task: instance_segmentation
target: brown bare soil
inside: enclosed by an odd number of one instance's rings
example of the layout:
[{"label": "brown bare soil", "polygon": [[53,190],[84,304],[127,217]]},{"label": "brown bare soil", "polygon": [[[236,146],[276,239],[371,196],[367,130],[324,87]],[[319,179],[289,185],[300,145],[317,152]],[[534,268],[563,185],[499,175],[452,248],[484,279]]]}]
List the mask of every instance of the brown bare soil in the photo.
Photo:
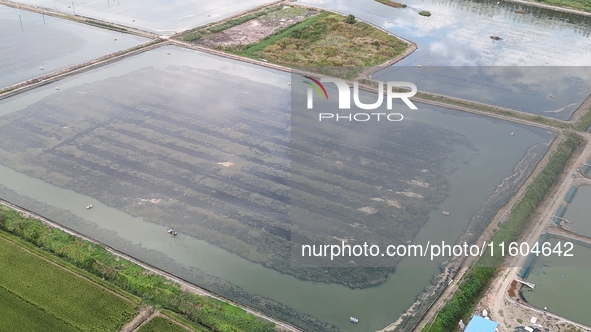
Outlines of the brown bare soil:
[{"label": "brown bare soil", "polygon": [[[279,30],[283,29],[292,25],[300,22],[308,17],[318,14],[318,12],[305,10],[295,11],[290,9],[291,13],[287,13],[284,15],[273,15],[274,13],[259,18],[253,19],[241,24],[222,31],[217,33],[212,33],[199,39],[197,43],[207,46],[215,48],[219,46],[225,46],[246,45],[256,43]],[[277,12],[286,11],[284,9]]]}]

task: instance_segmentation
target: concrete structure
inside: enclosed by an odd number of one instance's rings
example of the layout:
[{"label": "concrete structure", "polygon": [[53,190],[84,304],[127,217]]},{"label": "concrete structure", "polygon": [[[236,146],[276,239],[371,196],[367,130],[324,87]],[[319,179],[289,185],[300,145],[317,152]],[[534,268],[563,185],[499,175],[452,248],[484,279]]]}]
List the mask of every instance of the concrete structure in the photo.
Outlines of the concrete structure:
[{"label": "concrete structure", "polygon": [[570,204],[572,201],[578,190],[579,189],[575,186],[572,186],[568,192],[565,197],[565,201]]},{"label": "concrete structure", "polygon": [[[562,218],[566,212],[567,209],[565,205],[561,204],[555,215],[554,219],[553,217],[553,221],[556,225],[560,225],[560,218]],[[560,217],[558,218],[555,217]]]}]

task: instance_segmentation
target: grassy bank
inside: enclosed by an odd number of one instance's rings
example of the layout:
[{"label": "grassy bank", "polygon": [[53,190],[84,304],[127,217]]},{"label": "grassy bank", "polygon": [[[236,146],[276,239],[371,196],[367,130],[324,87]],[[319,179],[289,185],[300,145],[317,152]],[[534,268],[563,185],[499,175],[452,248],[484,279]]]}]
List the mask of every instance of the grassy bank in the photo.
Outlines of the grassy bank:
[{"label": "grassy bank", "polygon": [[365,67],[376,66],[401,54],[407,49],[408,45],[403,41],[366,23],[358,21],[353,18],[327,12],[322,12],[316,15],[266,38],[255,44],[227,47],[225,50],[231,53],[256,59],[263,59],[269,62],[289,67],[347,67],[346,71],[331,74],[347,78],[352,78],[359,74]]},{"label": "grassy bank", "polygon": [[580,131],[586,131],[590,126],[591,128],[591,110],[587,110],[585,114],[584,113],[574,126],[573,124],[573,129]]},{"label": "grassy bank", "polygon": [[[513,209],[509,218],[492,237],[491,241],[498,243],[505,241],[506,243],[518,240],[524,230],[528,227],[538,205],[543,199],[550,188],[555,183],[578,143],[575,135],[571,134],[568,138],[551,156],[547,164],[526,191],[523,198]],[[476,304],[492,280],[503,259],[499,254],[490,257],[490,253],[485,253],[468,273],[463,277],[458,290],[440,311],[434,322],[426,326],[422,331],[439,332],[456,331],[458,320],[468,321]]]},{"label": "grassy bank", "polygon": [[591,12],[591,0],[540,0],[532,1],[530,2],[535,2],[549,5],[561,7],[574,9],[587,12]]},{"label": "grassy bank", "polygon": [[[163,277],[148,272],[144,268],[111,254],[104,248],[98,245],[70,235],[58,229],[50,228],[38,220],[25,218],[15,211],[3,207],[0,211],[0,230],[8,232],[7,236],[13,235],[36,246],[46,252],[57,256],[68,263],[86,271],[96,277],[103,278],[114,286],[118,287],[139,297],[146,303],[158,308],[168,309],[183,316],[190,321],[213,331],[274,331],[274,324],[268,322],[248,314],[242,309],[211,298],[192,294],[181,291],[179,285],[172,283]],[[36,284],[29,287],[35,290],[40,286]],[[19,279],[29,279],[31,275],[25,275]],[[88,319],[88,327],[96,323]],[[106,310],[112,310],[108,304]],[[69,303],[79,303],[79,301],[72,301]]]},{"label": "grassy bank", "polygon": [[[106,289],[27,251],[13,243],[0,237],[0,270],[4,272],[0,274],[0,289],[13,295],[11,302],[18,306],[27,306],[22,309],[50,324],[56,320],[80,331],[117,331],[136,314],[136,304],[131,301],[122,298]],[[9,330],[14,331],[20,327],[18,324]]]}]

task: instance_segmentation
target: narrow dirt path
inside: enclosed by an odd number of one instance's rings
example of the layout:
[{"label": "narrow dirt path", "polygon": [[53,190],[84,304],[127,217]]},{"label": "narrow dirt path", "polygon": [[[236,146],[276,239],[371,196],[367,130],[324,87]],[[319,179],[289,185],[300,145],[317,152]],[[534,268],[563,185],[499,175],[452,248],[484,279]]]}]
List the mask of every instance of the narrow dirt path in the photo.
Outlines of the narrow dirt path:
[{"label": "narrow dirt path", "polygon": [[129,322],[121,329],[121,332],[132,332],[139,328],[142,324],[150,319],[153,315],[155,311],[153,307],[149,306],[148,307],[144,307],[140,309],[139,313]]}]

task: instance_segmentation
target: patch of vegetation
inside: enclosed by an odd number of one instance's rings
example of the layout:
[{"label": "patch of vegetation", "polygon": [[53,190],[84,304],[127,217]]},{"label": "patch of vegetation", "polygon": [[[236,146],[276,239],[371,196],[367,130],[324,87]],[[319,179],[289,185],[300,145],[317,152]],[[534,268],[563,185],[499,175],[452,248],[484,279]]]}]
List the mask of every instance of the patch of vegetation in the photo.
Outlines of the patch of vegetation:
[{"label": "patch of vegetation", "polygon": [[158,316],[152,319],[148,322],[146,324],[142,325],[138,332],[188,332],[185,328],[168,319]]},{"label": "patch of vegetation", "polygon": [[225,48],[228,52],[256,59],[264,59],[270,62],[289,67],[299,67],[303,66],[316,67],[348,67],[349,71],[341,72],[339,76],[347,78],[353,78],[361,72],[363,67],[375,66],[393,58],[404,52],[408,46],[405,42],[368,24],[356,20],[352,23],[347,23],[346,17],[328,12],[322,12],[295,25],[268,37],[253,45],[233,46]]},{"label": "patch of vegetation", "polygon": [[202,34],[198,32],[194,31],[195,32],[190,32],[184,35],[183,40],[187,42],[189,42],[197,40],[201,38],[202,36]]},{"label": "patch of vegetation", "polygon": [[[503,242],[508,243],[518,240],[522,233],[528,226],[538,205],[555,182],[578,144],[578,140],[574,134],[570,134],[567,139],[550,157],[548,163],[527,189],[522,199],[512,211],[508,221],[501,225],[499,229],[493,236],[491,240],[495,243]],[[478,261],[474,267],[464,276],[458,290],[454,295],[439,312],[434,322],[424,327],[423,331],[436,332],[447,332],[456,331],[459,319],[469,319],[474,307],[492,280],[504,257],[497,255],[491,257],[490,252],[486,252]]]},{"label": "patch of vegetation", "polygon": [[591,127],[591,110],[589,110],[581,116],[581,118],[573,125],[573,129],[580,131],[587,131],[588,128]]},{"label": "patch of vegetation", "polygon": [[390,6],[396,8],[406,8],[407,6],[408,5],[404,4],[388,0],[374,0],[385,5]]},{"label": "patch of vegetation", "polygon": [[[17,211],[0,209],[0,229],[31,243],[47,252],[54,254],[74,265],[110,282],[123,289],[142,298],[145,302],[158,308],[164,308],[180,314],[195,323],[216,331],[274,331],[274,324],[248,314],[242,309],[212,298],[182,292],[179,285],[172,283],[162,276],[150,273],[140,266],[111,254],[102,246],[77,238],[58,229],[52,228],[35,219],[24,218]],[[92,312],[114,311],[119,307],[105,303],[98,294],[93,296],[91,290],[84,289],[82,297],[86,297],[101,306]],[[86,326],[103,326],[107,324],[121,324],[116,320],[96,322],[86,316],[82,316],[86,332]],[[59,299],[51,299],[63,305],[76,305],[73,311],[68,311],[68,319],[75,319],[77,307],[82,307],[79,299],[71,300],[65,304],[61,303]],[[1,264],[13,264],[9,266],[18,266],[19,262],[13,262],[13,256],[0,249]],[[64,292],[68,292],[73,287],[72,294],[78,294],[76,284],[70,279]],[[29,286],[35,292],[24,290],[35,296],[45,296],[43,292],[39,292],[35,283],[35,287]],[[12,278],[1,273],[0,283],[6,285],[5,279]],[[21,275],[20,280],[34,280],[30,273],[25,277]],[[68,272],[62,271],[72,277],[79,278]],[[101,328],[101,330],[109,331],[114,329]]]},{"label": "patch of vegetation", "polygon": [[[4,239],[0,239],[0,270],[4,272],[0,276],[0,284],[2,288],[16,295],[28,303],[61,321],[82,331],[117,331],[136,314],[135,304],[122,298],[95,284],[70,272],[58,267]],[[39,235],[35,229],[29,229],[29,236],[35,237]],[[6,222],[10,221],[9,217]]]},{"label": "patch of vegetation", "polygon": [[419,12],[419,15],[428,17],[432,15],[430,11],[424,10],[423,10]]},{"label": "patch of vegetation", "polygon": [[268,12],[267,14],[260,17],[260,20],[265,21],[273,21],[292,18],[298,16],[305,16],[308,11],[307,9],[298,7],[291,7],[287,8],[281,7],[281,10],[276,10]]},{"label": "patch of vegetation", "polygon": [[591,0],[535,0],[535,2],[561,7],[570,8],[587,12],[591,12]]},{"label": "patch of vegetation", "polygon": [[[0,288],[0,314],[0,331],[22,332],[39,331],[50,331],[73,332],[78,332],[79,330],[56,318],[1,287]],[[2,273],[8,273],[4,271]]]}]

